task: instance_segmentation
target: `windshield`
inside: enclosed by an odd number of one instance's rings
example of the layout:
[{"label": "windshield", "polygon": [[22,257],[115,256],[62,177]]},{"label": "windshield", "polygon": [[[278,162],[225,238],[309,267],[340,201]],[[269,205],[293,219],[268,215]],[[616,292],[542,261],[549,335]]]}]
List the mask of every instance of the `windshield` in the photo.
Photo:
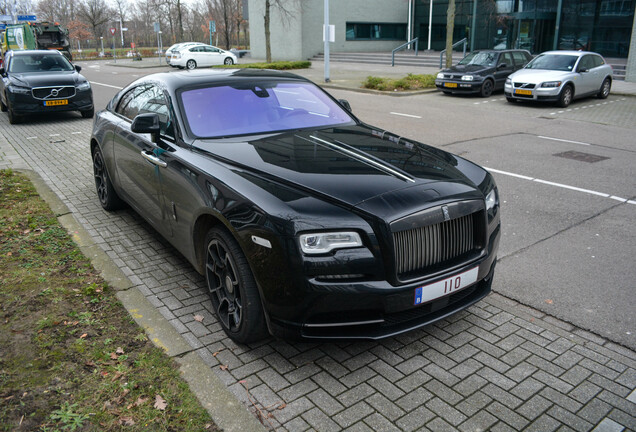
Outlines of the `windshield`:
[{"label": "windshield", "polygon": [[549,70],[568,71],[572,71],[579,56],[572,55],[552,54],[547,54],[545,55],[540,55],[531,61],[526,67],[529,69],[542,69]]},{"label": "windshield", "polygon": [[268,82],[256,83],[251,82],[232,85],[225,85],[187,90],[179,93],[188,126],[193,135],[197,137],[223,137],[248,134],[256,134],[313,127],[333,126],[353,122],[352,118],[336,103],[314,84],[302,82],[286,82],[282,83]]},{"label": "windshield", "polygon": [[497,58],[497,54],[490,52],[478,52],[474,53],[470,53],[457,64],[462,65],[473,65],[490,66],[494,66],[496,62]]},{"label": "windshield", "polygon": [[35,72],[64,71],[72,71],[74,69],[70,62],[62,55],[52,54],[22,54],[18,55],[14,55],[10,62],[8,72],[16,73]]}]

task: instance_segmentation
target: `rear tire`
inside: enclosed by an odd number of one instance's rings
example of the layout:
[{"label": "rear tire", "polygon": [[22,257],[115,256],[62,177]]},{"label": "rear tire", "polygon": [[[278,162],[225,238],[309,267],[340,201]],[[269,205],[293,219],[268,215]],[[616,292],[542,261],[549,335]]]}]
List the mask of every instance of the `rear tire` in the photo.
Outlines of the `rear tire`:
[{"label": "rear tire", "polygon": [[611,88],[611,81],[609,78],[605,78],[597,95],[598,100],[599,99],[605,99],[609,96]]},{"label": "rear tire", "polygon": [[197,66],[197,65],[196,61],[192,60],[188,60],[186,63],[186,68],[189,70],[195,69]]},{"label": "rear tire", "polygon": [[113,211],[125,207],[124,201],[119,197],[112,184],[109,177],[100,148],[96,147],[93,153],[93,168],[97,194],[101,205],[106,211]]},{"label": "rear tire", "polygon": [[574,91],[572,86],[568,84],[562,90],[559,96],[558,103],[557,101],[557,106],[564,108],[570,105],[574,97]]},{"label": "rear tire", "polygon": [[205,275],[209,295],[220,324],[227,335],[236,342],[245,344],[256,341],[265,337],[267,327],[257,286],[244,254],[239,245],[229,232],[221,227],[214,227],[208,232],[205,242]]},{"label": "rear tire", "polygon": [[224,64],[227,65],[233,65],[234,63],[233,59],[229,57],[227,57],[226,59],[225,57]]}]

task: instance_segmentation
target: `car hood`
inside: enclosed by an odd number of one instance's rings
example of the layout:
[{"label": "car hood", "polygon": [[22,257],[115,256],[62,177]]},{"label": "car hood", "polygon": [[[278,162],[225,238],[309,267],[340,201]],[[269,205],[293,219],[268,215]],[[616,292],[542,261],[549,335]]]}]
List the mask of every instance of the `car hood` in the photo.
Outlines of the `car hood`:
[{"label": "car hood", "polygon": [[538,69],[522,69],[510,75],[510,79],[516,82],[531,83],[537,84],[548,81],[557,81],[562,80],[573,75],[573,72],[567,71],[561,71]]},{"label": "car hood", "polygon": [[444,73],[449,73],[464,74],[468,73],[475,74],[488,73],[494,70],[496,68],[480,65],[460,65],[458,64],[442,71]]},{"label": "car hood", "polygon": [[[451,183],[457,185],[457,191],[476,191],[478,183],[482,182],[487,175],[486,171],[463,159],[438,149],[408,140],[386,132],[362,125],[306,131],[307,130],[261,136],[248,140],[199,140],[192,145],[217,159],[324,198],[329,198],[349,206],[360,205],[366,201],[395,191],[414,188],[433,190],[436,184],[445,184],[445,192]],[[428,194],[420,194],[419,206],[428,198],[433,199],[441,194],[434,191]]]},{"label": "car hood", "polygon": [[11,83],[21,86],[32,87],[55,86],[76,85],[87,80],[80,74],[75,71],[64,71],[62,72],[45,72],[31,73],[11,74],[10,79]]}]

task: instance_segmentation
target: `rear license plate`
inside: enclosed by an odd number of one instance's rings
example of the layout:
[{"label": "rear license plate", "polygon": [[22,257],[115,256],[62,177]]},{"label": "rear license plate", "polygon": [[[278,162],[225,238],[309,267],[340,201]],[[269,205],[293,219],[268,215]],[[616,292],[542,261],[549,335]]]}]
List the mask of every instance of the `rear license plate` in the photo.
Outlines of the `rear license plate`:
[{"label": "rear license plate", "polygon": [[453,88],[457,88],[458,84],[456,83],[452,83],[446,82],[445,84],[444,82],[444,87]]},{"label": "rear license plate", "polygon": [[467,271],[439,281],[431,284],[416,288],[415,293],[415,299],[414,304],[417,305],[451,294],[469,286],[477,281],[479,267],[475,267]]},{"label": "rear license plate", "polygon": [[526,95],[532,95],[532,91],[530,90],[519,89],[515,89],[515,94]]},{"label": "rear license plate", "polygon": [[68,104],[68,100],[52,100],[48,101],[44,101],[44,105],[47,106],[51,106],[66,105]]}]

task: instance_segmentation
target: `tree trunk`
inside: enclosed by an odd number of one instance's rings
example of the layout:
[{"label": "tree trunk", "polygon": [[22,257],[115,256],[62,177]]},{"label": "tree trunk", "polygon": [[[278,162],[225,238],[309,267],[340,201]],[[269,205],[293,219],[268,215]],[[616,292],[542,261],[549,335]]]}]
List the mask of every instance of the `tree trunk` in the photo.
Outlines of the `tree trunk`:
[{"label": "tree trunk", "polygon": [[265,0],[265,12],[264,21],[265,33],[266,55],[266,63],[272,63],[271,51],[270,40],[270,0]]},{"label": "tree trunk", "polygon": [[453,47],[452,49],[453,41],[454,28],[455,14],[455,0],[449,0],[447,12],[447,18],[446,41],[446,68],[450,68],[452,66],[452,62]]},{"label": "tree trunk", "polygon": [[179,41],[183,41],[183,26],[182,15],[181,0],[178,0],[176,4],[177,9],[178,23],[178,30],[177,28],[178,34],[178,39]]}]

